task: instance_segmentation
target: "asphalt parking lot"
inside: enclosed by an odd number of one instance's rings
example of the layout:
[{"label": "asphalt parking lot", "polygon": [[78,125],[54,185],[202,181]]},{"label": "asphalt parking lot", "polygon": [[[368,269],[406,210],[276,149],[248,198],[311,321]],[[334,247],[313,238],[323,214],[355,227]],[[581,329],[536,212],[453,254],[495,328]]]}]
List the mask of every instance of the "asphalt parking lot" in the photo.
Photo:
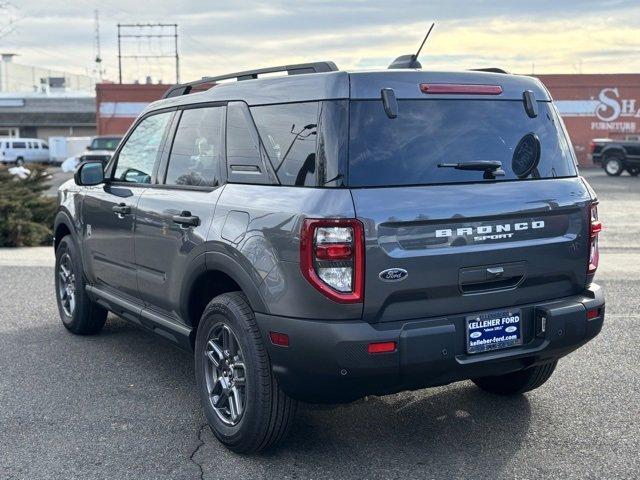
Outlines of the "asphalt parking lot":
[{"label": "asphalt parking lot", "polygon": [[81,338],[67,333],[59,321],[53,293],[53,254],[50,249],[0,250],[0,479],[57,479],[342,478],[382,478],[635,479],[640,471],[640,375],[638,347],[640,343],[640,177],[606,177],[600,170],[585,173],[601,200],[600,215],[603,223],[601,266],[596,279],[607,291],[607,319],[602,334],[591,343],[561,361],[552,379],[539,389],[519,398],[505,399],[482,393],[470,381],[433,389],[368,399],[335,408],[304,407],[290,436],[278,451],[246,458],[231,453],[217,443],[208,429],[195,392],[191,355],[112,316],[100,336]]}]

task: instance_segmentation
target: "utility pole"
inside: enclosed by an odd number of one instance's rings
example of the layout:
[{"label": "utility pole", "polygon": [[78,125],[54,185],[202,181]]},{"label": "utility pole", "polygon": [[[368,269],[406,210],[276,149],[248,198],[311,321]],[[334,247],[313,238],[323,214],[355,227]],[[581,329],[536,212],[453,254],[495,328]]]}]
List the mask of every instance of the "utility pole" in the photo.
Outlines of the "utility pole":
[{"label": "utility pole", "polygon": [[104,71],[102,67],[101,46],[100,35],[99,16],[99,12],[96,8],[95,12],[95,45],[96,55],[95,60],[96,68],[96,74],[98,78],[101,82],[103,81]]},{"label": "utility pole", "polygon": [[[175,60],[175,69],[176,83],[179,83],[180,77],[179,52],[178,45],[178,24],[149,23],[145,24],[138,23],[136,24],[118,24],[118,59],[119,83],[123,83],[123,60],[130,59],[158,60],[162,59],[171,58]],[[131,39],[137,43],[139,51],[145,40],[149,42],[153,39],[159,39],[160,43],[164,39],[173,39],[172,52],[166,52],[143,54],[127,54],[123,53],[123,44],[127,39]],[[174,32],[170,33],[165,32],[167,28],[171,28]]]}]

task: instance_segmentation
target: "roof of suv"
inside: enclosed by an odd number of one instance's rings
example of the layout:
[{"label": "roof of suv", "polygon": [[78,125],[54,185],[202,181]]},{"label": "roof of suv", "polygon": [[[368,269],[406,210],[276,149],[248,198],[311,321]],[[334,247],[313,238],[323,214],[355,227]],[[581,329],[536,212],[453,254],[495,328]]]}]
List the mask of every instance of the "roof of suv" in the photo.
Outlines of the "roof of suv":
[{"label": "roof of suv", "polygon": [[[521,100],[526,89],[532,91],[536,99],[547,101],[551,100],[550,94],[538,79],[526,76],[479,71],[444,72],[401,69],[403,70],[341,71],[275,76],[231,82],[219,83],[204,92],[172,97],[152,103],[146,111],[175,106],[221,101],[243,101],[250,105],[260,105],[338,99],[380,99],[381,88],[393,88],[398,99],[419,99],[427,97],[420,89],[421,83],[480,85],[498,85],[502,87],[502,93],[494,98],[502,100]],[[461,99],[482,98],[487,96],[452,94],[439,94],[437,98],[454,98]]]}]

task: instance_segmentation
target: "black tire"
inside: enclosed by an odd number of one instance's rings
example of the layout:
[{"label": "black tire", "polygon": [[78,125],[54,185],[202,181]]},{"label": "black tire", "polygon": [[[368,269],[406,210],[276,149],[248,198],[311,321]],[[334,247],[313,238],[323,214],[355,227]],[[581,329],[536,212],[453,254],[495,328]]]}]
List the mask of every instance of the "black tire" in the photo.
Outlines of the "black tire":
[{"label": "black tire", "polygon": [[[55,275],[55,293],[59,312],[63,325],[74,334],[83,335],[89,335],[98,333],[104,325],[108,314],[107,310],[91,300],[87,294],[85,288],[86,283],[84,277],[82,263],[78,250],[70,235],[66,235],[60,242],[56,250]],[[65,277],[63,268],[66,264],[65,270],[71,270],[72,276],[74,307],[70,309],[64,295],[62,285]]]},{"label": "black tire", "polygon": [[24,159],[22,157],[18,157],[16,160],[15,165],[18,166],[23,166],[24,164]]},{"label": "black tire", "polygon": [[494,394],[503,395],[518,395],[536,389],[545,383],[552,376],[557,364],[557,359],[556,361],[503,375],[484,377],[473,379],[473,381],[480,389]]},{"label": "black tire", "polygon": [[639,175],[640,173],[640,167],[635,167],[631,168],[627,168],[627,170],[630,175],[635,177]]},{"label": "black tire", "polygon": [[603,168],[608,176],[620,176],[623,172],[625,168],[623,158],[618,155],[610,155],[604,158]]},{"label": "black tire", "polygon": [[[207,306],[201,318],[198,328],[195,346],[195,368],[198,391],[212,432],[226,447],[237,453],[254,453],[274,447],[285,438],[294,419],[297,408],[297,402],[288,397],[280,388],[272,371],[270,361],[256,322],[254,314],[245,297],[241,292],[231,292],[216,297]],[[210,384],[214,384],[212,391],[222,391],[211,374],[213,365],[205,352],[212,352],[210,340],[216,341],[216,330],[227,327],[231,330],[239,347],[233,347],[244,365],[244,387],[239,387],[244,393],[244,404],[236,424],[225,423],[224,413],[220,413],[219,404],[217,413],[213,404],[218,397],[210,391]]]}]

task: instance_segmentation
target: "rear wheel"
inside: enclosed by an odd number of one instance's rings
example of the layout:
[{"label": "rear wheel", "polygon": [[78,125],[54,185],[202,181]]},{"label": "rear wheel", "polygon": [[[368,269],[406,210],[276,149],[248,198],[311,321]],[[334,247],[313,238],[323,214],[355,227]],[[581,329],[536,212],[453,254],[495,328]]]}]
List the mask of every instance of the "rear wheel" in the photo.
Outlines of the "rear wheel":
[{"label": "rear wheel", "polygon": [[271,370],[270,361],[255,320],[254,314],[244,295],[238,291],[218,296],[209,303],[202,316],[198,327],[195,349],[195,368],[199,394],[212,432],[223,444],[236,453],[250,453],[264,450],[274,446],[284,439],[294,419],[297,403],[286,395],[280,388]]},{"label": "rear wheel", "polygon": [[612,155],[605,158],[604,169],[607,174],[611,176],[617,176],[621,175],[624,169],[623,161],[621,157],[616,155]]},{"label": "rear wheel", "polygon": [[473,379],[473,382],[480,388],[488,392],[500,395],[514,395],[521,394],[536,389],[545,383],[552,376],[557,364],[557,359],[556,361],[503,375],[484,377]]},{"label": "rear wheel", "polygon": [[60,316],[64,326],[73,333],[83,335],[95,334],[101,330],[106,320],[107,311],[90,299],[85,290],[85,283],[81,260],[76,247],[71,237],[67,235],[60,242],[56,251],[55,274],[55,292]]},{"label": "rear wheel", "polygon": [[634,167],[632,168],[628,168],[627,170],[630,175],[636,177],[634,176],[638,176],[640,173],[640,167]]},{"label": "rear wheel", "polygon": [[15,162],[16,166],[23,166],[24,164],[24,159],[22,157],[18,157]]}]

